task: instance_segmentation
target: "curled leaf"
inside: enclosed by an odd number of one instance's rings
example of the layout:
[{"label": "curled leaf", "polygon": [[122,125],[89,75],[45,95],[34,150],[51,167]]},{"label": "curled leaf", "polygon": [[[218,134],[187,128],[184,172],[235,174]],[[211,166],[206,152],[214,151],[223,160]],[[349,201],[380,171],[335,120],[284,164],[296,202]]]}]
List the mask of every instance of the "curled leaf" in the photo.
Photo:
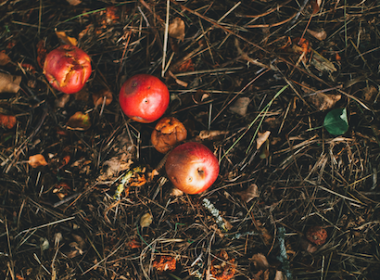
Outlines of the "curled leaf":
[{"label": "curled leaf", "polygon": [[[92,94],[94,106],[102,106],[103,102],[105,102],[105,106],[107,106],[112,102],[113,98],[112,92],[111,91],[107,89],[104,89]],[[105,101],[103,100],[106,99]]]},{"label": "curled leaf", "polygon": [[64,44],[68,44],[74,46],[78,45],[77,44],[77,40],[75,38],[67,36],[65,32],[63,31],[59,31],[55,30],[56,35]]},{"label": "curled leaf", "polygon": [[258,254],[254,254],[249,260],[253,262],[256,268],[262,269],[266,269],[269,268],[269,264],[266,257],[262,254],[260,253],[256,253]]},{"label": "curled leaf", "polygon": [[229,109],[234,113],[235,113],[241,116],[245,116],[247,112],[248,106],[250,102],[251,101],[249,97],[239,97]]},{"label": "curled leaf", "polygon": [[325,117],[324,122],[324,126],[329,133],[333,135],[341,135],[348,131],[348,127],[349,129],[347,114],[346,108],[338,108],[331,110]]},{"label": "curled leaf", "polygon": [[0,93],[7,92],[13,93],[17,93],[20,88],[20,85],[22,77],[20,76],[15,76],[8,74],[4,73],[0,73]]},{"label": "curled leaf", "polygon": [[71,116],[66,125],[67,129],[74,130],[83,131],[89,129],[91,126],[91,122],[88,114],[84,114],[80,112],[76,112],[73,116]]},{"label": "curled leaf", "polygon": [[185,24],[183,20],[181,18],[177,17],[171,22],[173,23],[170,23],[168,32],[170,37],[172,37],[180,40],[183,41],[185,36]]},{"label": "curled leaf", "polygon": [[0,54],[0,66],[3,66],[9,63],[10,61],[11,63],[11,60],[7,54],[6,55],[5,51],[1,51]]},{"label": "curled leaf", "polygon": [[257,149],[261,149],[259,148],[266,142],[269,137],[271,133],[270,131],[266,131],[262,133],[260,132],[258,132],[258,136],[256,141]]},{"label": "curled leaf", "polygon": [[149,213],[147,213],[143,215],[140,219],[140,225],[142,228],[147,227],[149,227],[151,224],[153,220],[153,216]]},{"label": "curled leaf", "polygon": [[245,190],[237,193],[241,198],[241,199],[247,203],[253,199],[259,197],[259,194],[257,185],[253,183],[254,184],[249,185],[249,187]]},{"label": "curled leaf", "polygon": [[30,156],[28,162],[29,165],[33,168],[35,168],[39,166],[46,166],[47,164],[47,163],[43,155],[39,154],[35,154],[37,155]]},{"label": "curled leaf", "polygon": [[318,31],[314,31],[314,30],[307,29],[307,32],[314,37],[319,40],[322,41],[326,39],[327,35],[326,31],[323,29]]}]

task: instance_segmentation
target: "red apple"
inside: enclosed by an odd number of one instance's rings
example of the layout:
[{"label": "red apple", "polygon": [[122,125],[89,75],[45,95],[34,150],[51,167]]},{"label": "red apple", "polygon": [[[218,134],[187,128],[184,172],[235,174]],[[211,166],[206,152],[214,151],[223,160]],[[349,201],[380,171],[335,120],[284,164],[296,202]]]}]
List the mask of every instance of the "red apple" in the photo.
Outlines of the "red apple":
[{"label": "red apple", "polygon": [[169,103],[169,92],[165,84],[161,80],[154,76],[146,74],[139,74],[130,78],[125,82],[123,84],[120,90],[119,97],[119,103],[124,113],[130,118],[136,121],[144,123],[149,123],[158,119],[163,115],[167,108]]},{"label": "red apple", "polygon": [[76,93],[82,89],[90,76],[92,71],[90,58],[83,50],[71,45],[63,45],[47,54],[45,60],[43,70],[43,72],[51,85],[56,89],[68,94]]},{"label": "red apple", "polygon": [[217,159],[213,153],[208,148],[202,144],[194,142],[189,142],[180,145],[173,149],[168,155],[165,166],[168,177],[175,187],[188,194],[196,194],[204,191],[212,185],[218,177],[219,169],[219,164]]}]

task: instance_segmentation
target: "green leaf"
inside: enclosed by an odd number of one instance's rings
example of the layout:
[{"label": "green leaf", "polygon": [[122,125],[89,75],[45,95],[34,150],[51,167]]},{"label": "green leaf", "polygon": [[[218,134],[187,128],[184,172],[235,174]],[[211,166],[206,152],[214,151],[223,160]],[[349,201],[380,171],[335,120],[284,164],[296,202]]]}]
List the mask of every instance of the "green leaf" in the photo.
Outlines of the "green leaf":
[{"label": "green leaf", "polygon": [[333,135],[341,135],[348,131],[349,126],[348,121],[346,108],[338,108],[330,111],[325,117],[324,122],[324,126],[329,133]]}]

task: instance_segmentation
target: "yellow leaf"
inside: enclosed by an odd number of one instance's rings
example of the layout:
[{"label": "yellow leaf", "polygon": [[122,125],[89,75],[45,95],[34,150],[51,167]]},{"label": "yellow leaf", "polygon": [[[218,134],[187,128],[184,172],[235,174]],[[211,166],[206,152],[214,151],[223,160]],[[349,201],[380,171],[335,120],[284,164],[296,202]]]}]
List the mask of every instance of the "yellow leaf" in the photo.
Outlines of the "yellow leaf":
[{"label": "yellow leaf", "polygon": [[33,168],[35,168],[39,166],[46,166],[47,164],[47,163],[43,155],[39,154],[35,154],[37,155],[30,156],[28,161],[29,165]]},{"label": "yellow leaf", "polygon": [[140,219],[140,225],[142,228],[147,227],[149,227],[151,224],[153,220],[153,216],[149,213],[147,213],[143,215]]},{"label": "yellow leaf", "polygon": [[59,31],[55,30],[57,37],[62,41],[63,41],[64,44],[68,44],[70,45],[77,46],[77,40],[75,38],[67,36],[65,32],[63,31]]},{"label": "yellow leaf", "polygon": [[73,130],[77,130],[82,131],[89,129],[91,126],[91,122],[88,114],[84,114],[80,112],[76,112],[73,116],[71,116],[66,125],[67,129]]}]

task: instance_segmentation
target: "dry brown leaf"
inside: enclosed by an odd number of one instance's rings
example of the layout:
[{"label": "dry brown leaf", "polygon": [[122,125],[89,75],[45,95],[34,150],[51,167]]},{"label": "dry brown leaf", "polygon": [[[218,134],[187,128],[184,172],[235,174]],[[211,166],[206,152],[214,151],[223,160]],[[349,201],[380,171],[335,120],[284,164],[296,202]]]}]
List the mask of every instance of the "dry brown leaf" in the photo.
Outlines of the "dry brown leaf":
[{"label": "dry brown leaf", "polygon": [[83,131],[89,129],[91,126],[91,122],[88,114],[84,114],[80,112],[76,112],[73,116],[71,116],[66,125],[67,129],[74,130]]},{"label": "dry brown leaf", "polygon": [[170,23],[168,30],[169,36],[180,40],[183,41],[185,36],[185,24],[183,20],[181,18],[177,17]]},{"label": "dry brown leaf", "polygon": [[33,168],[35,168],[39,166],[46,166],[47,164],[47,163],[43,155],[39,154],[35,154],[37,155],[30,156],[28,162],[29,165]]},{"label": "dry brown leaf", "polygon": [[253,199],[259,197],[259,194],[257,185],[253,183],[254,184],[249,185],[247,189],[243,191],[235,193],[241,197],[241,199],[247,203]]},{"label": "dry brown leaf", "polygon": [[149,227],[151,224],[153,220],[153,216],[149,213],[147,213],[143,215],[140,219],[140,225],[142,228],[147,227]]},{"label": "dry brown leaf", "polygon": [[363,95],[365,100],[370,102],[374,100],[376,96],[379,92],[379,91],[375,86],[371,85],[372,86],[366,87],[363,91]]},{"label": "dry brown leaf", "polygon": [[66,0],[69,4],[73,6],[76,6],[82,3],[81,2],[80,0]]},{"label": "dry brown leaf", "polygon": [[326,72],[330,73],[338,71],[337,70],[333,63],[331,62],[327,59],[314,50],[311,51],[313,51],[313,55],[311,59],[310,64],[314,66],[318,71],[322,72]]},{"label": "dry brown leaf", "polygon": [[258,136],[256,141],[257,147],[257,149],[261,149],[259,148],[266,142],[269,137],[271,133],[270,131],[266,131],[262,133],[260,132],[258,132]]},{"label": "dry brown leaf", "polygon": [[308,97],[308,101],[312,103],[317,109],[321,111],[328,110],[334,107],[335,104],[341,99],[341,95],[339,94],[326,94],[322,92],[318,92],[314,94],[313,94]]},{"label": "dry brown leaf", "polygon": [[22,78],[21,76],[15,76],[8,74],[4,73],[0,73],[0,93],[7,92],[13,93],[17,93],[19,91]]},{"label": "dry brown leaf", "polygon": [[11,60],[7,54],[6,55],[5,51],[1,51],[0,54],[0,66],[3,66],[9,63],[10,61],[11,63]]},{"label": "dry brown leaf", "polygon": [[113,96],[111,91],[107,89],[104,89],[97,92],[92,94],[92,95],[94,106],[102,106],[103,102],[104,102],[104,98],[106,99],[105,102],[105,106],[108,106],[113,100]]},{"label": "dry brown leaf", "polygon": [[318,30],[320,31],[316,31],[308,29],[307,28],[307,32],[314,37],[319,40],[322,41],[326,39],[327,35],[326,31],[324,29]]},{"label": "dry brown leaf", "polygon": [[284,276],[282,271],[276,270],[275,278],[272,280],[285,280],[286,278]]},{"label": "dry brown leaf", "polygon": [[74,45],[72,46],[77,46],[77,40],[75,38],[67,36],[65,32],[63,31],[59,31],[55,30],[56,36],[65,44]]},{"label": "dry brown leaf", "polygon": [[230,105],[230,110],[234,113],[235,113],[241,116],[245,116],[247,112],[248,106],[250,102],[251,101],[249,97],[241,97],[237,99],[231,107]]},{"label": "dry brown leaf", "polygon": [[254,254],[249,260],[253,262],[256,268],[261,269],[265,269],[269,268],[269,264],[266,257],[262,254],[260,253],[256,253],[258,254]]},{"label": "dry brown leaf", "polygon": [[228,131],[210,130],[201,130],[199,134],[199,139],[204,140],[208,139],[206,140],[222,139],[225,135],[229,133]]},{"label": "dry brown leaf", "polygon": [[16,123],[16,119],[15,117],[10,115],[6,115],[0,114],[0,127],[4,127],[8,129],[9,129],[13,128]]}]

